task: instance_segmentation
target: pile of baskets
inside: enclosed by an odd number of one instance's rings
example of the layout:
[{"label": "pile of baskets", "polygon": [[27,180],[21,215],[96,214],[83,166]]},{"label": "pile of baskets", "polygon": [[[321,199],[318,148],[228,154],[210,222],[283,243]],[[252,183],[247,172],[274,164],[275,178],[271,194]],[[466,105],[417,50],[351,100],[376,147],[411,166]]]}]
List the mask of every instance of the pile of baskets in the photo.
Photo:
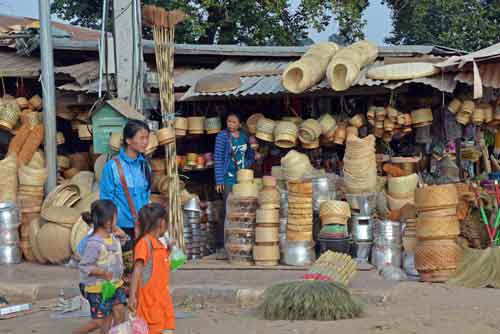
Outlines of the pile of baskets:
[{"label": "pile of baskets", "polygon": [[287,241],[309,241],[313,240],[313,205],[312,200],[313,190],[311,181],[288,181],[288,210],[287,233]]},{"label": "pile of baskets", "polygon": [[310,175],[313,169],[313,168],[307,155],[298,152],[294,150],[290,150],[281,160],[281,169],[282,175],[285,179],[290,180],[299,180]]},{"label": "pile of baskets", "polygon": [[371,193],[376,191],[377,181],[377,169],[375,151],[375,138],[372,134],[362,139],[354,136],[349,136],[347,139],[346,149],[344,157],[344,165],[343,169],[344,175],[344,180],[348,193],[354,194],[367,193]]},{"label": "pile of baskets", "polygon": [[448,109],[451,113],[455,115],[456,121],[464,126],[469,125],[467,124],[472,123],[476,125],[480,125],[484,123],[489,123],[493,121],[494,117],[494,112],[493,108],[490,104],[486,103],[481,103],[476,105],[473,100],[462,100],[458,98],[454,98],[448,105]]},{"label": "pile of baskets", "polygon": [[412,133],[412,115],[408,113],[402,113],[392,106],[382,107],[370,106],[367,113],[368,123],[372,126],[375,137],[382,138],[386,142],[390,142],[394,136],[399,137]]},{"label": "pile of baskets", "polygon": [[433,282],[445,282],[456,270],[462,254],[462,250],[457,243],[457,238],[460,232],[460,227],[457,215],[458,195],[456,187],[452,184],[445,185],[429,186],[417,189],[415,195],[415,200],[418,216],[416,230],[417,244],[415,254],[416,268],[420,274],[422,281]]},{"label": "pile of baskets", "polygon": [[207,241],[206,230],[206,222],[202,224],[201,215],[201,210],[199,206],[197,198],[193,196],[184,206],[184,231],[183,229],[187,257],[191,260],[197,260],[208,254],[206,254],[207,247],[206,246]]},{"label": "pile of baskets", "polygon": [[256,265],[269,266],[274,266],[278,264],[280,258],[279,239],[279,229],[280,225],[279,210],[279,192],[278,192],[275,178],[271,176],[265,176],[263,179],[263,188],[259,194],[259,208],[256,213],[255,245],[253,249],[253,256]]},{"label": "pile of baskets", "polygon": [[391,210],[400,210],[404,205],[409,204],[415,204],[415,191],[417,187],[418,181],[418,174],[411,174],[407,176],[395,177],[388,177],[388,183],[387,198],[390,211]]},{"label": "pile of baskets", "polygon": [[233,193],[235,196],[244,197],[257,198],[258,196],[259,187],[254,178],[254,174],[253,170],[249,169],[240,169],[237,173],[237,183],[233,187]]}]

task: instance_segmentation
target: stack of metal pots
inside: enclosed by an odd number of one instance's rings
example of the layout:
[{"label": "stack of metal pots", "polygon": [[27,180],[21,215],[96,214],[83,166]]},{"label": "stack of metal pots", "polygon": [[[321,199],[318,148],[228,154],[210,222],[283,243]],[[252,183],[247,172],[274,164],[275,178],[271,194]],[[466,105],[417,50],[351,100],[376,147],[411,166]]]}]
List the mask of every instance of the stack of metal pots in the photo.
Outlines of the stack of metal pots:
[{"label": "stack of metal pots", "polygon": [[22,258],[22,254],[20,246],[19,230],[20,221],[19,216],[19,212],[15,204],[9,203],[0,203],[0,264],[16,264],[21,262]]},{"label": "stack of metal pots", "polygon": [[383,266],[388,264],[397,267],[402,267],[402,228],[400,222],[397,222],[389,220],[376,220],[374,223],[373,233],[374,237],[374,245],[372,251],[372,259],[371,263],[378,268],[382,268]]},{"label": "stack of metal pots", "polygon": [[353,242],[353,255],[358,263],[369,264],[370,256],[372,253],[372,249],[374,238],[373,230],[375,221],[374,217],[375,211],[375,204],[376,194],[346,194],[347,200],[351,206],[351,225],[350,225]]},{"label": "stack of metal pots", "polygon": [[206,224],[202,224],[201,219],[201,211],[198,200],[196,198],[192,198],[184,205],[184,236],[187,256],[189,260],[194,260],[201,259],[205,255],[206,241],[206,230],[207,232]]},{"label": "stack of metal pots", "polygon": [[216,250],[215,233],[216,228],[216,224],[223,224],[221,217],[221,212],[223,205],[223,201],[208,201],[205,209],[206,217],[206,232],[207,242],[206,246],[208,254],[207,255],[213,254]]}]

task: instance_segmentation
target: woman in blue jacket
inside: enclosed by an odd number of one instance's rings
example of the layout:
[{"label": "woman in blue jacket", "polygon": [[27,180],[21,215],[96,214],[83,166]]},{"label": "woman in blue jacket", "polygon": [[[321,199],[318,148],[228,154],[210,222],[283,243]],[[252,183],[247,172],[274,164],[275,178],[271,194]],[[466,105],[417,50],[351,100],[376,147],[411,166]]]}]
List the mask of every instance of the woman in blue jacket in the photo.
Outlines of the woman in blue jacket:
[{"label": "woman in blue jacket", "polygon": [[[131,120],[125,126],[123,132],[123,141],[124,145],[117,156],[107,162],[103,170],[100,185],[100,199],[107,199],[112,201],[118,209],[118,220],[117,225],[129,236],[130,241],[126,243],[123,249],[124,254],[131,252],[135,235],[135,222],[137,218],[137,214],[141,208],[150,202],[151,188],[152,181],[150,165],[144,156],[149,140],[149,126],[144,122],[136,120]],[[121,178],[118,162],[123,172],[124,180],[128,189],[130,200],[128,197]],[[127,271],[132,269],[126,266]],[[128,204],[132,201],[132,205]]]},{"label": "woman in blue jacket", "polygon": [[[239,169],[250,168],[254,161],[254,153],[250,146],[249,137],[245,132],[241,130],[241,118],[236,112],[232,112],[226,117],[227,129],[219,132],[216,138],[214,158],[215,162],[215,173],[216,189],[218,193],[224,193],[224,208],[226,203],[227,197],[236,181],[236,174]],[[223,247],[224,240],[224,228],[223,224],[217,224],[217,248]],[[224,209],[224,220],[226,210]]]}]

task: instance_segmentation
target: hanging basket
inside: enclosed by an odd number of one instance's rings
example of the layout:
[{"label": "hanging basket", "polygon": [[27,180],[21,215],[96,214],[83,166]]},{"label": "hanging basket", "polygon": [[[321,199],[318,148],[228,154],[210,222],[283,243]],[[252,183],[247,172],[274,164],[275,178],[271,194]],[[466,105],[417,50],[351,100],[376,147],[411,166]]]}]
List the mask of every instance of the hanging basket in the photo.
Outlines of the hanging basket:
[{"label": "hanging basket", "polygon": [[257,130],[257,124],[260,118],[264,117],[264,115],[260,113],[255,113],[257,114],[253,114],[247,119],[246,123],[249,133],[255,135]]},{"label": "hanging basket", "polygon": [[302,123],[299,127],[298,131],[298,135],[301,142],[307,144],[311,144],[317,141],[322,133],[322,129],[321,125],[317,120],[313,119],[308,119]]},{"label": "hanging basket", "polygon": [[256,132],[256,137],[264,141],[273,143],[274,139],[273,135],[276,122],[270,119],[263,117],[259,118],[259,119],[257,123]]},{"label": "hanging basket", "polygon": [[78,127],[78,135],[80,139],[81,140],[85,141],[89,141],[92,140],[92,126],[88,124],[80,124]]},{"label": "hanging basket", "polygon": [[456,98],[454,98],[448,105],[448,109],[452,114],[456,114],[460,111],[462,106],[462,102],[460,99]]},{"label": "hanging basket", "polygon": [[292,122],[288,121],[278,121],[274,130],[274,141],[277,146],[283,148],[291,148],[296,145],[297,133],[298,130],[296,125]]},{"label": "hanging basket", "polygon": [[148,145],[146,148],[145,153],[146,155],[150,155],[154,153],[159,145],[157,136],[156,135],[154,132],[150,132],[149,137]]},{"label": "hanging basket", "polygon": [[18,106],[14,99],[13,101],[0,103],[0,126],[5,128],[9,130],[13,129],[17,123],[19,117],[20,111]]},{"label": "hanging basket", "polygon": [[38,95],[34,95],[29,101],[30,106],[35,110],[41,110],[43,106],[43,103],[42,98]]},{"label": "hanging basket", "polygon": [[319,122],[321,126],[322,130],[322,134],[325,135],[335,130],[336,126],[336,121],[334,117],[329,114],[324,114],[319,118]]},{"label": "hanging basket", "polygon": [[177,137],[185,136],[187,132],[188,126],[188,121],[186,118],[182,117],[176,117],[175,120],[175,132]]},{"label": "hanging basket", "polygon": [[203,134],[205,129],[205,117],[189,117],[187,118],[188,126],[188,132],[191,134]]}]

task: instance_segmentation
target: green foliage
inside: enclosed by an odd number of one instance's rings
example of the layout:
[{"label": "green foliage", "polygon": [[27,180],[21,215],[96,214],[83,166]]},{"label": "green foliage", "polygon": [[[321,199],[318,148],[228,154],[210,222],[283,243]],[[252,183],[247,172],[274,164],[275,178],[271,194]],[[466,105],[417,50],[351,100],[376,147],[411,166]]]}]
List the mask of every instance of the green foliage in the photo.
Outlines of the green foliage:
[{"label": "green foliage", "polygon": [[500,1],[496,0],[421,0],[417,1],[407,0],[383,0],[392,11],[393,23],[392,35],[386,41],[392,44],[426,44],[441,45],[469,51],[480,49],[500,41]]}]

